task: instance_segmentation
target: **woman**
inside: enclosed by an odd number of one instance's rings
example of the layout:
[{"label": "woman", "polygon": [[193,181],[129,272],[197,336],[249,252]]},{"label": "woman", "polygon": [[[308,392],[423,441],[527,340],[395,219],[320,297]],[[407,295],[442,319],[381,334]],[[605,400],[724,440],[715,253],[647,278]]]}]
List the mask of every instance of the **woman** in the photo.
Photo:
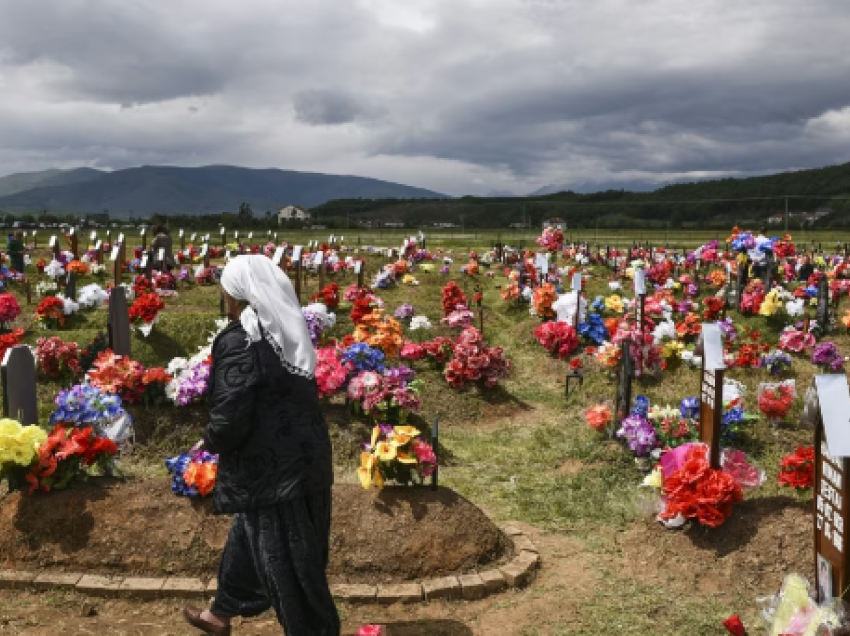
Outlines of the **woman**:
[{"label": "woman", "polygon": [[221,279],[231,323],[215,338],[210,382],[211,410],[203,441],[206,450],[220,454],[214,501],[215,513],[235,513],[220,565],[216,597],[209,612],[186,607],[183,614],[189,623],[212,635],[230,635],[230,619],[236,616],[251,617],[273,608],[287,636],[339,636],[341,624],[324,574],[328,559],[331,512],[332,458],[328,430],[319,405],[314,377],[315,354],[301,309],[287,276],[265,256],[239,256],[226,265]]},{"label": "woman", "polygon": [[24,273],[24,250],[23,235],[21,231],[16,231],[13,236],[11,233],[8,238],[7,247],[7,252],[10,262],[11,268],[20,273]]},{"label": "woman", "polygon": [[[175,266],[175,262],[173,254],[172,239],[167,229],[161,225],[153,227],[151,233],[154,237],[151,243],[151,249],[153,253],[153,259],[161,271],[169,271]],[[159,255],[159,249],[163,249],[164,258],[160,260]]]}]

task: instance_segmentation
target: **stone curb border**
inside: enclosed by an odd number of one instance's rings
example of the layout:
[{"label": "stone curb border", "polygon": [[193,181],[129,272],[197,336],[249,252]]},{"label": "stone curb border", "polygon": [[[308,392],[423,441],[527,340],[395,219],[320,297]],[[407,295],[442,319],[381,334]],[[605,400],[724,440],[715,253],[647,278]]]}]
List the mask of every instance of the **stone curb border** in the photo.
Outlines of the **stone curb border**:
[{"label": "stone curb border", "polygon": [[[412,603],[437,599],[477,600],[510,588],[520,588],[530,583],[541,560],[537,548],[517,527],[506,526],[501,529],[512,540],[516,556],[508,564],[477,573],[429,579],[420,582],[384,585],[346,584],[331,585],[331,590],[335,599],[352,603],[375,603],[385,605],[396,603]],[[45,572],[38,574],[31,572],[0,570],[0,589],[73,590],[89,596],[116,598],[154,599],[159,598],[183,598],[200,599],[214,596],[217,589],[217,580],[214,576],[206,586],[200,579],[180,577],[156,578],[107,576],[90,574]]]}]

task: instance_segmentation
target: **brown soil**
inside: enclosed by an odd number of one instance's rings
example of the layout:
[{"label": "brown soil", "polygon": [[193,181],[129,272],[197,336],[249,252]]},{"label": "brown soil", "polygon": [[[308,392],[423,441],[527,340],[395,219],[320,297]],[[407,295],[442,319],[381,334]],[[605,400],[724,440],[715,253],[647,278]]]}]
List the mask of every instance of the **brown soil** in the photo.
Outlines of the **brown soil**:
[{"label": "brown soil", "polygon": [[664,530],[658,522],[651,521],[633,526],[623,535],[616,538],[623,552],[623,571],[630,576],[656,582],[669,582],[671,575],[686,588],[709,594],[732,589],[752,598],[778,590],[785,575],[795,571],[812,580],[814,576],[811,536],[812,522],[810,504],[803,504],[791,497],[782,497],[746,500],[735,508],[734,514],[720,527],[712,529],[692,524],[681,530]]},{"label": "brown soil", "polygon": [[[229,517],[211,515],[209,499],[197,504],[172,494],[166,479],[123,482],[101,478],[44,496],[7,495],[0,510],[0,568],[38,569],[42,568],[113,573],[159,575],[172,574],[213,575],[230,525]],[[332,582],[396,582],[469,571],[508,557],[507,542],[501,532],[478,508],[451,490],[406,489],[386,488],[381,491],[364,491],[359,485],[339,484],[335,486],[329,576]]]}]

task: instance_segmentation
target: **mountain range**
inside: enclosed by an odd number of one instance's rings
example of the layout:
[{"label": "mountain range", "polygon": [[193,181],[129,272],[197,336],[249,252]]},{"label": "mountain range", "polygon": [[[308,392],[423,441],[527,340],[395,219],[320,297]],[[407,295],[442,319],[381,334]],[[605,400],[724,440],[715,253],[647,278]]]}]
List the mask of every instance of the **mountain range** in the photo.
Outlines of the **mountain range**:
[{"label": "mountain range", "polygon": [[190,168],[163,166],[145,166],[108,172],[87,168],[64,170],[52,169],[39,172],[15,174],[0,178],[0,210],[19,212],[47,210],[53,213],[95,213],[107,210],[114,218],[144,217],[159,213],[174,215],[201,215],[237,210],[242,203],[249,203],[255,212],[275,211],[289,204],[312,207],[337,199],[441,199],[449,196],[433,191],[370,178],[272,169],[253,169],[230,166],[213,166]]}]

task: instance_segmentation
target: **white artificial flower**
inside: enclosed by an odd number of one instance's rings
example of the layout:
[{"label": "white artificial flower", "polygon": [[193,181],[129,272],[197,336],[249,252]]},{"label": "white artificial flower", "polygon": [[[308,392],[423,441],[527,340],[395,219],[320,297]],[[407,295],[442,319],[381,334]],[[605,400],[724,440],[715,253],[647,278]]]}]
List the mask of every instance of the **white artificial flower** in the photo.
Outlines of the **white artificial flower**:
[{"label": "white artificial flower", "polygon": [[44,269],[44,273],[52,278],[56,278],[65,274],[65,270],[62,264],[56,260],[52,260]]},{"label": "white artificial flower", "polygon": [[180,357],[176,357],[171,360],[167,366],[167,373],[172,376],[176,376],[180,372],[186,368],[188,364],[188,360],[184,358]]},{"label": "white artificial flower", "polygon": [[794,300],[787,302],[785,306],[786,312],[790,317],[801,316],[804,312],[804,299],[794,299]]},{"label": "white artificial flower", "polygon": [[427,316],[422,315],[412,316],[409,329],[412,331],[419,330],[424,330],[431,329],[432,325]]},{"label": "white artificial flower", "polygon": [[68,298],[61,294],[57,294],[56,297],[62,300],[64,305],[63,309],[65,316],[71,315],[79,310],[79,304],[72,299]]},{"label": "white artificial flower", "polygon": [[[567,323],[569,326],[574,324],[576,309],[576,293],[569,292],[558,296],[557,300],[552,305],[552,309],[557,313],[557,321]],[[580,323],[586,321],[587,305],[587,300],[582,296],[581,301],[579,319]]]},{"label": "white artificial flower", "polygon": [[655,344],[659,344],[666,338],[672,340],[676,340],[676,334],[675,325],[672,320],[664,320],[666,321],[659,322],[653,332],[654,342]]},{"label": "white artificial flower", "polygon": [[55,282],[51,281],[40,281],[36,286],[36,293],[42,297],[54,295],[58,290],[58,286]]},{"label": "white artificial flower", "polygon": [[[531,300],[533,296],[533,291],[530,286],[527,286],[523,288],[522,293],[523,298],[527,301]],[[536,312],[532,311],[533,315]]]},{"label": "white artificial flower", "polygon": [[621,285],[619,281],[613,280],[615,281],[609,281],[609,288],[613,291],[619,290],[621,289]]},{"label": "white artificial flower", "polygon": [[135,299],[135,293],[131,285],[127,283],[122,283],[120,287],[123,287],[125,291],[125,296],[128,302],[129,302]]},{"label": "white artificial flower", "polygon": [[92,283],[81,288],[78,292],[78,300],[81,305],[88,308],[96,308],[102,306],[108,298],[108,293],[99,285],[95,283]]},{"label": "white artificial flower", "polygon": [[24,257],[24,262],[25,266],[29,266],[32,265],[32,260],[29,254],[25,254]]}]

